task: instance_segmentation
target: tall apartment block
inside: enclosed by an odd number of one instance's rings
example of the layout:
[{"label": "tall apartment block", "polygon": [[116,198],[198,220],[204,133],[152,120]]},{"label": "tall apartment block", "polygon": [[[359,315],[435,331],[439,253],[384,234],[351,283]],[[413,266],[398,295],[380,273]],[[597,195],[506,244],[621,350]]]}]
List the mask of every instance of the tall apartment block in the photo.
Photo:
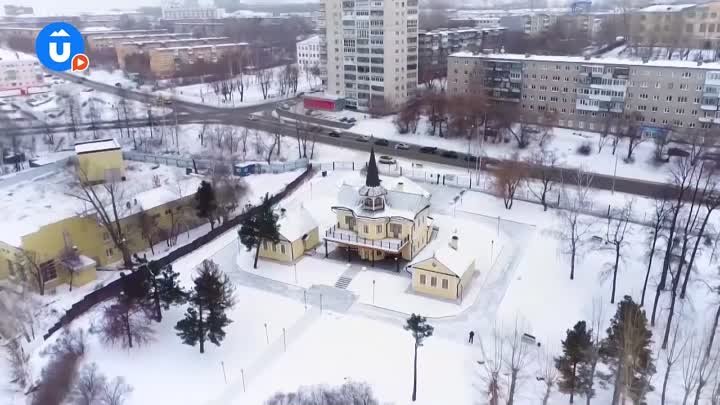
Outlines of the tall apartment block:
[{"label": "tall apartment block", "polygon": [[418,66],[418,14],[417,0],[322,0],[320,17],[321,45],[320,51],[321,63],[324,67],[323,78],[327,93],[344,97],[348,107],[366,110],[376,106],[384,106],[389,109],[398,109],[415,91],[417,86]]},{"label": "tall apartment block", "polygon": [[501,44],[501,35],[506,29],[502,27],[494,27],[492,28],[473,28],[439,29],[431,31],[420,31],[418,37],[419,76],[421,80],[428,75],[432,76],[436,75],[444,77],[447,75],[447,55],[466,50],[481,49],[492,49],[499,48]]},{"label": "tall apartment block", "polygon": [[557,114],[558,126],[582,130],[601,131],[607,123],[611,132],[616,130],[612,126],[618,116],[634,113],[645,135],[652,136],[672,129],[679,134],[700,129],[715,127],[720,123],[720,63],[657,60],[646,61],[615,58],[595,58],[506,54],[488,54],[464,52],[448,56],[448,92],[453,95],[482,92],[495,102],[509,103],[529,112],[551,112]]}]

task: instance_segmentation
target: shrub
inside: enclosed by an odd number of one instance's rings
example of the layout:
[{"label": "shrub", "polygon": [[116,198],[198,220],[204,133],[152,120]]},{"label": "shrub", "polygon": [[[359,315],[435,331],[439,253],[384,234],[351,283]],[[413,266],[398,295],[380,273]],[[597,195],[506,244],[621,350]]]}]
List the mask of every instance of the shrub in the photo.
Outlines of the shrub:
[{"label": "shrub", "polygon": [[592,153],[593,149],[591,143],[589,142],[583,142],[577,149],[577,153],[584,156],[588,156]]}]

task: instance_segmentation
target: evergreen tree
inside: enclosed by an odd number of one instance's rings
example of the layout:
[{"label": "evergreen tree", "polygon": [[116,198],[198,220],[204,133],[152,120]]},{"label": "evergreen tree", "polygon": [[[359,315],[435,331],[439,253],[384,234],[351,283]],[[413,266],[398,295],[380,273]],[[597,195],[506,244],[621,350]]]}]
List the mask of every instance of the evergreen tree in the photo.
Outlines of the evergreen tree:
[{"label": "evergreen tree", "polygon": [[184,304],[187,300],[187,293],[182,287],[179,282],[179,273],[173,270],[172,265],[168,265],[159,269],[156,262],[150,262],[148,266],[150,284],[148,290],[148,301],[152,302],[156,318],[159,323],[162,319],[162,310],[167,311],[171,305],[177,305]]},{"label": "evergreen tree", "polygon": [[194,286],[188,297],[189,305],[185,317],[178,322],[175,327],[184,344],[194,346],[199,343],[200,353],[204,353],[204,345],[207,340],[219,346],[225,336],[224,328],[232,322],[226,315],[226,311],[234,306],[235,302],[234,295],[234,288],[227,275],[223,274],[216,263],[210,260],[204,260],[200,268],[198,276],[193,280]]},{"label": "evergreen tree", "polygon": [[409,331],[412,333],[414,340],[414,361],[413,384],[412,401],[416,401],[417,385],[417,360],[418,348],[422,346],[425,339],[432,336],[434,329],[431,325],[427,324],[426,318],[413,313],[410,318],[408,318],[404,329]]},{"label": "evergreen tree", "polygon": [[589,360],[590,349],[592,344],[592,330],[587,330],[586,321],[578,321],[572,329],[567,330],[566,336],[565,340],[561,341],[563,348],[563,354],[555,359],[555,364],[560,373],[560,377],[558,385],[559,391],[570,395],[570,404],[574,403],[574,393],[579,390],[582,385],[582,380],[580,371],[585,363]]},{"label": "evergreen tree", "polygon": [[635,405],[641,405],[645,403],[644,399],[647,392],[651,391],[650,378],[655,372],[655,366],[651,355],[652,333],[649,329],[645,312],[629,296],[625,296],[618,306],[617,312],[611,321],[611,326],[607,329],[608,336],[600,343],[600,355],[602,362],[606,364],[611,371],[610,375],[601,376],[601,384],[608,385],[611,378],[614,377],[612,405],[617,405],[625,402],[626,398],[630,398]]},{"label": "evergreen tree", "polygon": [[254,246],[256,250],[254,261],[254,268],[257,268],[258,256],[261,243],[266,240],[274,244],[279,241],[279,236],[278,216],[273,212],[273,208],[267,195],[266,195],[261,205],[255,210],[246,216],[239,231],[239,236],[242,244],[246,247],[249,252]]},{"label": "evergreen tree", "polygon": [[218,208],[216,197],[211,183],[204,181],[202,181],[195,195],[196,207],[198,217],[207,219],[210,223],[212,229],[214,229],[216,213]]}]

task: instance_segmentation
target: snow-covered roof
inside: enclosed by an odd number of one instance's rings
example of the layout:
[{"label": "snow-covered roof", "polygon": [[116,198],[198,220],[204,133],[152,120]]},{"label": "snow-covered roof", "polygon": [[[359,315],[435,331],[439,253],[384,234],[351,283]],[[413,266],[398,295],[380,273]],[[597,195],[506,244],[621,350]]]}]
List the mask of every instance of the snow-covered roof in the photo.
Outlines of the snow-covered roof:
[{"label": "snow-covered roof", "polygon": [[434,251],[433,257],[447,268],[454,274],[460,278],[468,271],[472,271],[474,262],[473,256],[466,251],[456,250],[448,246],[446,246]]},{"label": "snow-covered roof", "polygon": [[91,153],[96,152],[112,150],[118,150],[121,148],[118,142],[114,139],[110,138],[111,139],[106,139],[89,141],[77,143],[75,145],[75,153],[80,154]]},{"label": "snow-covered roof", "polygon": [[65,262],[64,264],[67,266],[72,266],[73,269],[79,269],[90,266],[96,265],[96,264],[95,260],[83,255],[79,255],[76,260],[71,261],[73,262]]},{"label": "snow-covered roof", "polygon": [[313,45],[318,44],[320,43],[320,39],[319,35],[314,35],[298,42],[297,41],[297,45]]},{"label": "snow-covered roof", "polygon": [[338,207],[341,207],[353,210],[356,215],[372,218],[397,217],[413,220],[419,212],[430,205],[430,194],[415,182],[403,177],[387,177],[381,176],[382,186],[387,192],[385,199],[385,205],[384,209],[376,211],[371,211],[363,210],[363,197],[358,193],[362,186],[353,184],[343,183],[340,187],[338,195]]},{"label": "snow-covered roof", "polygon": [[604,64],[634,66],[663,67],[672,67],[693,69],[714,70],[720,70],[720,62],[714,62],[700,63],[696,61],[680,60],[650,60],[646,63],[639,59],[634,59],[618,57],[595,57],[587,58],[580,56],[540,55],[533,55],[502,53],[491,54],[466,52],[458,52],[450,55],[450,57],[465,58],[472,58],[505,61],[530,62],[534,61],[545,62],[592,64]]},{"label": "snow-covered roof", "polygon": [[166,185],[148,190],[137,194],[134,198],[134,203],[137,203],[138,209],[146,211],[162,205],[194,194],[198,189],[203,179],[193,176],[181,180],[173,185]]},{"label": "snow-covered roof", "polygon": [[304,100],[305,98],[324,100],[330,100],[334,101],[339,100],[344,98],[344,96],[333,94],[318,92],[314,93],[310,93],[303,95]]},{"label": "snow-covered roof", "polygon": [[189,46],[171,47],[157,48],[156,51],[182,50],[210,48],[236,47],[241,46],[246,46],[249,44],[245,42],[239,42],[237,43],[233,43],[211,44],[203,45]]},{"label": "snow-covered roof", "polygon": [[229,40],[229,37],[203,37],[199,38],[192,38],[170,39],[156,39],[152,40],[130,41],[124,42],[120,45],[127,45],[129,44],[141,46],[151,44],[178,44],[198,42],[205,41],[210,41]]},{"label": "snow-covered roof", "polygon": [[679,11],[696,6],[696,4],[656,4],[658,5],[653,5],[640,9],[639,12],[675,12]]},{"label": "snow-covered roof", "polygon": [[308,210],[301,206],[295,209],[287,210],[278,221],[280,235],[289,241],[296,241],[314,229],[318,227],[318,223],[313,217]]}]

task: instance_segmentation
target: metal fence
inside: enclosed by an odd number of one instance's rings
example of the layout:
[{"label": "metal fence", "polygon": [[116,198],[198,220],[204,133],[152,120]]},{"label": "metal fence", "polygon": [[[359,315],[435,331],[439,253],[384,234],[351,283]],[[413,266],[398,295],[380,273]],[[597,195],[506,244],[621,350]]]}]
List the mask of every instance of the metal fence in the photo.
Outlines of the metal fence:
[{"label": "metal fence", "polygon": [[[128,151],[123,152],[124,159],[128,160],[160,164],[185,168],[196,168],[202,170],[209,169],[214,165],[215,161],[207,159],[191,159],[179,157],[165,156],[161,156],[152,154]],[[254,173],[279,173],[291,171],[306,167],[308,164],[308,159],[299,159],[297,160],[282,162],[273,162],[269,163],[263,162],[255,162],[258,168]],[[241,164],[245,162],[239,162],[236,164]]]}]

